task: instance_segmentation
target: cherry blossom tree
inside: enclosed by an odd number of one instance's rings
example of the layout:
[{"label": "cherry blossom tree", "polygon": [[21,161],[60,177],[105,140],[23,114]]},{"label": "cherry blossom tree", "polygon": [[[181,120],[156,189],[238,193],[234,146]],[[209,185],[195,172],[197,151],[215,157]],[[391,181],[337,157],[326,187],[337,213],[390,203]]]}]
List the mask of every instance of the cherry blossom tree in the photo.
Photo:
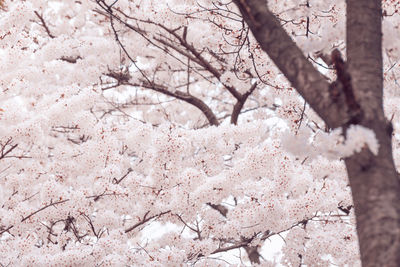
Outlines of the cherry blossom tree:
[{"label": "cherry blossom tree", "polygon": [[365,126],[373,130],[380,145],[379,152],[375,154],[366,147],[350,156],[344,158],[351,187],[357,221],[357,229],[363,266],[400,266],[400,205],[400,189],[399,176],[392,157],[392,139],[393,129],[392,122],[385,117],[383,106],[383,72],[384,68],[382,54],[382,3],[378,0],[370,0],[366,1],[354,0],[346,0],[346,52],[348,64],[344,62],[337,49],[332,54],[332,61],[337,73],[337,82],[329,85],[311,65],[283,29],[263,0],[252,0],[248,1],[235,1],[258,42],[291,83],[325,122],[331,128],[342,126],[345,132],[347,125],[357,124]]},{"label": "cherry blossom tree", "polygon": [[[282,265],[287,266],[399,266],[400,226],[398,169],[399,161],[399,104],[398,63],[400,56],[399,13],[400,5],[396,1],[358,0],[338,1],[310,0],[306,1],[220,0],[191,0],[145,1],[138,0],[20,1],[0,1],[0,187],[0,266],[227,266],[231,264],[270,266]],[[268,251],[278,243],[282,244],[279,253],[272,255]]]}]

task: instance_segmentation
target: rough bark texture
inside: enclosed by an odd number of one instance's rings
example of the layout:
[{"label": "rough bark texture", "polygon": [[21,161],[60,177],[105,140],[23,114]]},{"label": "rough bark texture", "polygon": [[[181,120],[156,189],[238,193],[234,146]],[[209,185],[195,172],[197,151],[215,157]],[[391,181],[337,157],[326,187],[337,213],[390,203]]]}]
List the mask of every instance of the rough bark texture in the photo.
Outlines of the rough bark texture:
[{"label": "rough bark texture", "polygon": [[392,156],[391,135],[391,126],[385,118],[383,110],[383,73],[381,21],[382,17],[381,0],[347,0],[347,46],[348,68],[352,81],[355,96],[363,111],[363,118],[360,124],[373,129],[380,144],[379,155],[374,157],[367,148],[345,160],[348,173],[354,201],[357,223],[357,229],[363,266],[400,266],[400,188],[399,177],[396,171]]},{"label": "rough bark texture", "polygon": [[241,0],[234,0],[239,8],[246,22],[249,26],[253,34],[262,48],[268,55],[293,86],[308,103],[314,109],[330,128],[337,128],[351,119],[343,107],[345,104],[340,101],[332,102],[329,91],[329,84],[325,77],[318,71],[313,66],[307,59],[299,48],[286,32],[280,24],[279,20],[268,10],[267,1],[263,0],[251,0],[247,1]]},{"label": "rough bark texture", "polygon": [[329,84],[311,64],[281,26],[276,18],[268,9],[267,0],[235,0],[246,22],[260,45],[295,88],[326,123],[330,127],[347,127],[350,122],[360,124],[373,130],[380,144],[379,154],[375,157],[367,147],[345,160],[351,187],[355,208],[357,224],[357,230],[363,266],[400,266],[400,187],[399,176],[395,168],[392,155],[391,136],[391,126],[384,116],[383,107],[383,77],[381,17],[382,13],[380,0],[347,0],[347,53],[348,63],[346,67],[348,72],[352,89],[357,106],[360,106],[361,113],[356,122],[352,121],[353,117],[352,108],[344,101],[334,101],[329,93]]}]

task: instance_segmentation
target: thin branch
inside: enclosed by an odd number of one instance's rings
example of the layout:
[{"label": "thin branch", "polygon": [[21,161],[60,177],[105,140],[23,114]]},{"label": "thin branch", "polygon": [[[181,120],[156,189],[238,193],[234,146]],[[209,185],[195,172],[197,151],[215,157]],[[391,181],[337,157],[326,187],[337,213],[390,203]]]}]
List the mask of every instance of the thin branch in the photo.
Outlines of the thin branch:
[{"label": "thin branch", "polygon": [[125,233],[127,233],[142,225],[155,218],[157,218],[161,217],[161,216],[171,212],[170,210],[168,211],[162,212],[156,215],[150,216],[152,217],[147,217],[147,215],[151,212],[149,211],[144,215],[143,219],[134,225],[125,230]]},{"label": "thin branch", "polygon": [[115,184],[118,184],[130,174],[133,170],[132,168],[128,168],[128,169],[127,173],[123,175],[120,179],[113,178],[112,182]]},{"label": "thin branch", "polygon": [[11,147],[9,149],[4,152],[5,146],[8,145],[8,140],[7,142],[4,146],[3,144],[2,150],[0,155],[0,159],[2,159],[6,157],[7,155],[8,154],[14,150],[18,145],[19,144],[11,145]]},{"label": "thin branch", "polygon": [[50,32],[50,31],[42,15],[41,15],[36,11],[34,11],[34,12],[39,19],[40,19],[41,23],[41,25],[45,30],[49,37],[53,39],[54,38],[56,37]]},{"label": "thin branch", "polygon": [[46,205],[43,207],[33,212],[27,216],[23,218],[22,218],[21,222],[23,222],[28,219],[30,218],[41,211],[43,211],[43,210],[48,208],[49,207],[64,203],[70,200],[68,199],[59,201],[55,202],[52,202],[51,200],[50,204]]}]

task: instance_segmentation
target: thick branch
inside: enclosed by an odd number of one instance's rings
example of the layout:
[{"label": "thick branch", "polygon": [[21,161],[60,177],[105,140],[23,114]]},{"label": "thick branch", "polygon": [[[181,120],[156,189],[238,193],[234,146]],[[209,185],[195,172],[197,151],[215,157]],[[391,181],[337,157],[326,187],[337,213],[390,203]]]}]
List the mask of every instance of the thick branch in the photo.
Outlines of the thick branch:
[{"label": "thick branch", "polygon": [[335,128],[345,124],[348,120],[347,110],[342,108],[344,103],[339,103],[332,101],[329,92],[329,84],[322,74],[318,72],[303,54],[303,53],[282,27],[279,21],[269,9],[265,0],[233,0],[239,8],[245,20],[261,47],[268,55],[293,86],[325,122],[331,128]]},{"label": "thick branch", "polygon": [[[119,37],[118,33],[114,27],[113,18],[118,18],[117,21],[122,21],[116,16],[114,16],[112,12],[112,6],[106,5],[104,1],[97,1],[101,6],[105,5],[106,7],[105,9],[109,15],[111,26],[115,36],[116,40],[124,52],[146,80],[140,85],[130,84],[127,80],[124,84],[135,86],[139,86],[147,88],[164,94],[168,96],[171,96],[184,101],[197,107],[207,118],[211,125],[219,125],[218,120],[215,115],[207,104],[206,104],[200,99],[190,94],[178,91],[172,92],[168,90],[165,86],[159,85],[154,84],[147,76],[137,65],[134,59],[130,55],[121,41]],[[119,83],[121,81],[117,79]]]},{"label": "thick branch", "polygon": [[227,208],[224,206],[220,204],[216,204],[208,203],[206,204],[211,207],[213,209],[219,212],[222,216],[226,217],[228,212],[228,208]]},{"label": "thick branch", "polygon": [[237,101],[237,102],[234,106],[231,117],[231,123],[236,125],[237,123],[238,117],[247,99],[253,92],[256,88],[257,87],[257,83],[254,83],[251,87],[246,93],[242,95],[241,99]]},{"label": "thick branch", "polygon": [[143,87],[149,89],[150,89],[168,96],[174,97],[178,99],[186,102],[196,107],[204,114],[211,125],[218,126],[219,122],[217,118],[213,112],[208,105],[203,102],[202,100],[190,94],[179,91],[172,92],[163,86],[152,83],[150,85],[148,82],[144,82],[141,84],[126,83],[127,85]]},{"label": "thick branch", "polygon": [[177,98],[195,106],[196,107],[204,114],[210,123],[210,124],[214,126],[218,126],[219,122],[217,118],[213,112],[208,105],[198,98],[186,93],[179,91],[175,91],[176,98]]}]

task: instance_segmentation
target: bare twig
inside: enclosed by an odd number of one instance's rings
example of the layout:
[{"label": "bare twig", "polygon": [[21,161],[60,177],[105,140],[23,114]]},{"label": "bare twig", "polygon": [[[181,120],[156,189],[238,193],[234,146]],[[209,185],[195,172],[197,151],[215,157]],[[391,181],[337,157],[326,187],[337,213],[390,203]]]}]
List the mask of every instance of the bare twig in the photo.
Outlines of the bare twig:
[{"label": "bare twig", "polygon": [[33,212],[27,216],[23,218],[22,218],[21,222],[25,222],[24,221],[30,218],[41,211],[44,211],[42,210],[49,208],[47,207],[55,206],[59,204],[65,203],[66,202],[70,200],[68,199],[64,199],[66,200],[61,200],[56,202],[52,202],[51,200],[50,204],[46,205],[43,207]]},{"label": "bare twig", "polygon": [[43,15],[41,15],[36,11],[34,11],[34,12],[38,18],[39,18],[41,22],[41,26],[43,27],[50,38],[55,38],[55,37],[50,31],[43,17]]}]

